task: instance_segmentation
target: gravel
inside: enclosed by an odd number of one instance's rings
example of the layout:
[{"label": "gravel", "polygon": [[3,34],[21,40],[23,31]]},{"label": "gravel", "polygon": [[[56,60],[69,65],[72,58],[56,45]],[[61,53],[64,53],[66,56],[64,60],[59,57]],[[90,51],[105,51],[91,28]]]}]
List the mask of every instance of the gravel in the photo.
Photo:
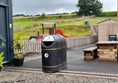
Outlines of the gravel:
[{"label": "gravel", "polygon": [[[0,80],[0,83],[118,83],[118,80],[105,79],[97,78],[91,78],[76,76],[62,75],[57,75],[50,73],[41,73],[43,74],[39,73],[20,73],[20,75],[18,75],[15,79],[11,79],[5,80],[7,79],[3,80]],[[38,58],[41,58],[41,54],[39,53],[29,53],[31,54],[26,54],[22,56],[25,57],[25,61],[27,61]],[[10,73],[7,71],[1,71],[4,73]]]},{"label": "gravel", "polygon": [[74,76],[62,75],[58,75],[46,73],[38,74],[40,73],[21,73],[20,76],[15,79],[11,80],[4,81],[0,81],[0,83],[118,83],[118,80],[103,79],[95,78],[90,78],[84,77]]}]

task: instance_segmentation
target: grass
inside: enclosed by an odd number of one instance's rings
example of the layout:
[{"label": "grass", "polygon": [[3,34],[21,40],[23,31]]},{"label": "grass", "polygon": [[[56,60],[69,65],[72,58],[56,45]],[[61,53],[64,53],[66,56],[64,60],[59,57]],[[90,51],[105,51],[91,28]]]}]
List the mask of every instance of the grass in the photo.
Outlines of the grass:
[{"label": "grass", "polygon": [[[40,21],[51,20],[55,20],[59,19],[57,20],[64,19],[68,19],[79,18],[80,16],[75,15],[77,14],[64,14],[62,15],[46,15],[46,17],[44,18],[40,18],[40,16],[21,16],[13,17],[13,21],[16,22],[21,22],[34,21]],[[61,16],[61,17],[60,18],[60,16]]]},{"label": "grass", "polygon": [[[81,25],[80,26],[76,25],[69,25],[65,26],[61,26],[57,27],[57,29],[61,29],[64,34],[70,36],[70,37],[81,36],[86,36],[88,34],[92,35],[92,33],[89,26],[85,26]],[[36,28],[38,29],[31,29],[20,31],[19,33],[21,33],[21,39],[29,39],[30,36],[37,36],[37,31],[40,31],[40,35],[42,35],[42,29],[40,28]],[[45,33],[46,34],[48,34],[48,30],[46,28]],[[18,34],[18,32],[13,34],[15,35],[14,36],[17,34]]]},{"label": "grass", "polygon": [[[78,18],[81,18],[78,16],[75,15],[77,14],[66,14],[62,15],[46,15],[46,18],[42,19],[43,18],[39,18],[39,16],[31,16],[25,17],[21,16],[17,17],[13,17],[13,25],[17,25],[21,24],[20,28],[24,28],[22,27],[26,28],[22,31],[20,31],[21,35],[21,39],[29,39],[30,36],[37,36],[37,31],[41,30],[40,31],[40,34],[42,34],[42,28],[38,28],[41,27],[41,22],[56,22],[57,24],[58,25],[59,25],[59,21],[60,21],[60,25],[62,26],[57,26],[57,29],[61,29],[64,34],[69,36],[71,37],[80,36],[84,36],[88,34],[92,35],[92,33],[89,26],[84,26],[84,22],[89,20],[87,19],[75,20],[75,25],[72,24],[74,24],[74,19]],[[95,17],[97,18],[92,18],[90,19],[92,24],[94,25],[101,21],[102,21],[109,18],[116,19],[118,18],[116,17]],[[33,30],[32,27],[32,22],[37,22],[39,23],[34,23],[33,26]],[[45,34],[48,34],[48,30],[45,30]],[[18,34],[19,33],[14,33],[14,35]],[[67,20],[69,19],[73,19],[73,20]],[[26,24],[26,23],[30,23],[31,24]]]},{"label": "grass", "polygon": [[13,22],[13,25],[17,25],[22,24],[35,22],[36,21],[27,21],[25,22]]},{"label": "grass", "polygon": [[[47,20],[43,21],[45,20],[35,21],[26,21],[22,22],[24,21],[20,22],[13,22],[13,25],[25,24],[28,23],[39,22],[39,26],[41,22],[56,22],[58,26],[59,24],[59,20],[58,19],[53,21],[50,20],[46,21]],[[118,18],[116,17],[95,17],[97,18],[92,18],[90,19],[92,24],[94,25],[101,21],[102,21],[109,18],[116,19]],[[73,25],[74,20],[60,20],[61,25]],[[84,25],[84,21],[88,21],[88,19],[84,19],[82,20],[75,20],[75,25]],[[18,20],[18,17],[14,17],[17,18]],[[33,26],[30,24],[29,24],[29,25]],[[26,18],[25,16],[24,18]],[[23,17],[22,16],[22,18],[23,18]],[[73,19],[74,19],[74,18],[73,17]]]}]

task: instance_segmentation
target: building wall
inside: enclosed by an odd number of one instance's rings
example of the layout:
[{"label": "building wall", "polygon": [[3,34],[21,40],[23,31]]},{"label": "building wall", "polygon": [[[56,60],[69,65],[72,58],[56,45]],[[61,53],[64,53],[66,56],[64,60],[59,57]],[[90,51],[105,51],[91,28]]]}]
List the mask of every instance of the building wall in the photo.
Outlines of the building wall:
[{"label": "building wall", "polygon": [[1,34],[6,41],[4,42],[6,46],[4,48],[0,48],[0,53],[3,52],[4,52],[4,56],[3,54],[4,60],[2,61],[7,62],[11,62],[13,60],[14,52],[12,47],[10,46],[13,46],[13,38],[12,40],[13,34],[13,26],[12,11],[12,0],[0,0],[0,36]]}]

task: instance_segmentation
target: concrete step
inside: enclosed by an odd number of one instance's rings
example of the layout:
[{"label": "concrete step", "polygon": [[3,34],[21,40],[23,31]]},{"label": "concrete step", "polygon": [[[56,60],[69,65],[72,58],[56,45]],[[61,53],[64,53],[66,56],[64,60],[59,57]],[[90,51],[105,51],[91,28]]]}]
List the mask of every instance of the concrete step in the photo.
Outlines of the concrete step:
[{"label": "concrete step", "polygon": [[[103,78],[106,79],[104,78],[109,79],[118,79],[118,74],[115,74],[103,73],[89,72],[77,71],[63,70],[59,71],[61,72],[52,73],[52,74],[61,75],[67,75],[78,76],[85,77],[98,78]],[[43,69],[35,68],[30,68],[16,67],[4,67],[6,68],[2,69],[2,71],[6,71],[15,72],[20,72],[33,73],[43,73],[42,70]]]}]

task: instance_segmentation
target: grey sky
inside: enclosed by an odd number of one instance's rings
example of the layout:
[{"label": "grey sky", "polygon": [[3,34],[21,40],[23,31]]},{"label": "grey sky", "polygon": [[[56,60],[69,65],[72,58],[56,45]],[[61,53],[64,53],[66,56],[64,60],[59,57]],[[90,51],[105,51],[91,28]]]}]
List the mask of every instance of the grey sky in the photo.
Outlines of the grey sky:
[{"label": "grey sky", "polygon": [[[21,14],[30,15],[34,15],[44,13],[48,14],[57,13],[70,13],[76,11],[78,11],[78,9],[75,5],[77,4],[78,0],[14,0],[13,13],[14,14]],[[103,11],[117,11],[117,0],[101,0],[99,1],[103,2]]]}]

